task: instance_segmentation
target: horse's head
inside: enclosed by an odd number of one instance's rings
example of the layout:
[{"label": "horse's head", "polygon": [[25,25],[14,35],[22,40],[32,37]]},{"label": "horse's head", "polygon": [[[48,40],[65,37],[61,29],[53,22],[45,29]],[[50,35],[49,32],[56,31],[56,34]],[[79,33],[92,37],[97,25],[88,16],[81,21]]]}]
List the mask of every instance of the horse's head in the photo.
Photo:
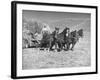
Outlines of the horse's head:
[{"label": "horse's head", "polygon": [[62,31],[67,33],[69,30],[69,28],[67,27]]},{"label": "horse's head", "polygon": [[73,30],[75,31],[70,32],[70,37],[76,37],[77,35],[77,30]]},{"label": "horse's head", "polygon": [[63,31],[64,35],[67,36],[68,36],[68,35],[70,31],[70,30],[67,26]]},{"label": "horse's head", "polygon": [[83,29],[81,29],[77,32],[79,36],[79,37],[83,37]]},{"label": "horse's head", "polygon": [[58,35],[59,32],[59,28],[57,27],[55,27],[55,30]]}]

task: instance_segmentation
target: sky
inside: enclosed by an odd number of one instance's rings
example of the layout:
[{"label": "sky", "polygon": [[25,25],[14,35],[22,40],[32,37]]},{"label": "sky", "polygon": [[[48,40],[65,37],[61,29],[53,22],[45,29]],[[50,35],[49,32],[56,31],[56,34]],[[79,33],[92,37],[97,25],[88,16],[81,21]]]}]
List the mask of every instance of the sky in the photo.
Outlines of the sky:
[{"label": "sky", "polygon": [[50,12],[46,11],[41,11],[27,10],[23,10],[22,16],[26,19],[29,20],[33,19],[34,20],[45,22],[52,22],[56,21],[70,18],[73,19],[86,19],[90,18],[90,14],[88,13],[76,13],[62,12],[54,12],[48,11]]}]

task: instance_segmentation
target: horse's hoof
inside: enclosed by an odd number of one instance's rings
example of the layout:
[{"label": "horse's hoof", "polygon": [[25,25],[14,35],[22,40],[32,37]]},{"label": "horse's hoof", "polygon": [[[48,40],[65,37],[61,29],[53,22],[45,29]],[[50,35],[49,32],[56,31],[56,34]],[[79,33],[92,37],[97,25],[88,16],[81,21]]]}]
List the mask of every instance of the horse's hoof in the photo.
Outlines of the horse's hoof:
[{"label": "horse's hoof", "polygon": [[51,51],[53,51],[53,49],[48,50]]},{"label": "horse's hoof", "polygon": [[68,51],[68,49],[65,49],[65,51]]},{"label": "horse's hoof", "polygon": [[73,49],[70,50],[73,51]]},{"label": "horse's hoof", "polygon": [[60,52],[62,50],[59,49],[56,51]]},{"label": "horse's hoof", "polygon": [[65,51],[68,51],[70,49],[65,49]]}]

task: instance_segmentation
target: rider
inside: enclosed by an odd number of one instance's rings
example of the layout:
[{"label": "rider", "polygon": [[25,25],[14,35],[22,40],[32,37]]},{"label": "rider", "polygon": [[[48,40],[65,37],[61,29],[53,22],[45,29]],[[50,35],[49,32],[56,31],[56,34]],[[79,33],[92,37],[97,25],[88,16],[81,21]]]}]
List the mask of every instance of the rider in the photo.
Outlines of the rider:
[{"label": "rider", "polygon": [[43,28],[42,29],[42,34],[46,33],[50,34],[51,33],[50,29],[48,25],[44,24]]}]

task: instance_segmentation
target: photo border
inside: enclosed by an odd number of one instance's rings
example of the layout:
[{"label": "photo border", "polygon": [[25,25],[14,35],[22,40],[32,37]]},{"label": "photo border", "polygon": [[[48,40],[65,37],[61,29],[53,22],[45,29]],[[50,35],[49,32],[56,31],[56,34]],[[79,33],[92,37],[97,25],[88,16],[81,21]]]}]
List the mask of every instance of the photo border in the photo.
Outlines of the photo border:
[{"label": "photo border", "polygon": [[[47,77],[51,77],[60,76],[75,75],[82,75],[85,74],[83,75],[88,74],[97,74],[98,72],[98,7],[96,6],[83,5],[79,5],[65,4],[50,3],[33,2],[19,1],[12,1],[11,4],[11,78],[15,79],[26,78],[32,78]],[[54,6],[67,7],[73,7],[88,8],[92,8],[96,9],[96,18],[95,16],[96,20],[95,19],[96,23],[95,21],[96,25],[96,32],[95,30],[96,34],[95,32],[96,36],[95,35],[96,39],[95,37],[96,41],[96,46],[95,44],[96,52],[96,68],[95,66],[96,70],[95,72],[89,72],[75,73],[57,74],[44,75],[30,76],[22,76],[18,77],[17,74],[17,4],[25,4],[40,5],[45,5],[46,7],[46,5],[50,6]]]}]

